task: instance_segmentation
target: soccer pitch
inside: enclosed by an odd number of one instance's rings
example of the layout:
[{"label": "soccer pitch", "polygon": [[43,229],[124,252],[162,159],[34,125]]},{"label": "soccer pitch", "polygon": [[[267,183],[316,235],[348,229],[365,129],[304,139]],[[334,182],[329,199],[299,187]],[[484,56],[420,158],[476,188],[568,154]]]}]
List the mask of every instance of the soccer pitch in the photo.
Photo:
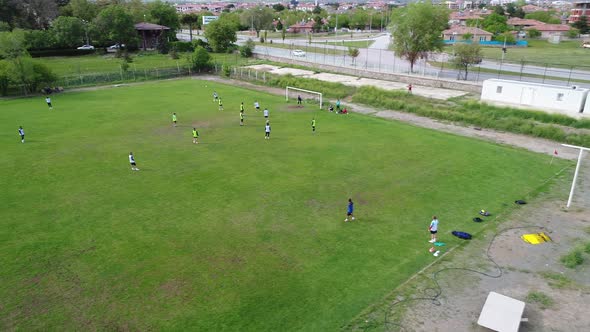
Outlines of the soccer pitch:
[{"label": "soccer pitch", "polygon": [[[433,214],[440,218],[439,239],[450,247],[459,242],[449,234],[452,229],[475,233],[485,226],[470,221],[482,207],[498,215],[512,202],[537,189],[567,162],[529,152],[357,114],[341,115],[317,111],[316,107],[294,108],[279,96],[204,81],[184,79],[93,91],[60,94],[53,97],[53,111],[49,111],[42,97],[0,101],[1,152],[0,231],[0,329],[87,330],[146,330],[335,331],[435,258],[428,251],[428,225]],[[264,117],[252,109],[255,100],[270,110],[271,140],[264,140]],[[354,199],[356,222],[344,223],[348,198]],[[127,156],[132,150],[141,171],[131,172]],[[225,110],[219,112],[212,96],[214,89],[221,95]],[[239,104],[243,101],[246,109],[245,127],[239,127]],[[193,125],[200,131],[200,145],[191,143]],[[22,125],[27,135],[23,145],[16,130]],[[178,127],[172,127],[171,113],[178,113]],[[311,119],[317,118],[317,134],[311,133]]]}]

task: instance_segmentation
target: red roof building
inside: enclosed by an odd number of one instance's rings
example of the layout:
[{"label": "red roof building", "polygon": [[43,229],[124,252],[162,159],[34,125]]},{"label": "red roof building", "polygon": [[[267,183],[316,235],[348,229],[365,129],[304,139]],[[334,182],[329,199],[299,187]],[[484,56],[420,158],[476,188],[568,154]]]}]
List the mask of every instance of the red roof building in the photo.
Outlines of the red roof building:
[{"label": "red roof building", "polygon": [[571,23],[579,21],[580,17],[583,16],[590,17],[590,1],[586,0],[587,1],[577,1],[573,3],[573,7],[574,6],[571,10],[570,15],[567,22]]}]

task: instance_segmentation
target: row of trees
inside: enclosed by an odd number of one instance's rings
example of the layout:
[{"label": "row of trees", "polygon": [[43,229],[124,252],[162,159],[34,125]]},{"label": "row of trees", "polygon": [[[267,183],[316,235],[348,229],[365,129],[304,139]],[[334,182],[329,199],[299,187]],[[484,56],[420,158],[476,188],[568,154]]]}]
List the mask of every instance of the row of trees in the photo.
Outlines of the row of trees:
[{"label": "row of trees", "polygon": [[[167,26],[171,28],[166,34],[165,40],[175,40],[176,31],[181,25],[181,21],[173,5],[159,0],[148,3],[140,0],[6,0],[0,0],[0,31],[8,31],[18,28],[29,30],[26,38],[30,49],[59,48],[71,48],[79,46],[83,43],[94,43],[100,45],[106,45],[112,43],[135,45],[137,34],[134,28],[134,24],[141,21],[145,21]],[[195,18],[191,22],[199,20]]]},{"label": "row of trees", "polygon": [[26,44],[25,35],[23,30],[16,30],[12,32],[0,32],[0,94],[6,95],[11,84],[21,86],[25,94],[37,91],[43,85],[53,83],[57,78],[47,66],[33,61],[26,49]]}]

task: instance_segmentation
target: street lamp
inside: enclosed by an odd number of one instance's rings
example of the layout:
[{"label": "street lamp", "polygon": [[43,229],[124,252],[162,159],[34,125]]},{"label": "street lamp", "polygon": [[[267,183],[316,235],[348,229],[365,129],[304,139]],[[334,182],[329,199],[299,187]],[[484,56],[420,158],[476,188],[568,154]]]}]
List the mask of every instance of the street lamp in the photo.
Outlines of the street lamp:
[{"label": "street lamp", "polygon": [[86,20],[82,19],[82,21],[84,25],[85,29],[86,45],[90,45],[88,35],[88,26],[87,28],[88,22]]}]

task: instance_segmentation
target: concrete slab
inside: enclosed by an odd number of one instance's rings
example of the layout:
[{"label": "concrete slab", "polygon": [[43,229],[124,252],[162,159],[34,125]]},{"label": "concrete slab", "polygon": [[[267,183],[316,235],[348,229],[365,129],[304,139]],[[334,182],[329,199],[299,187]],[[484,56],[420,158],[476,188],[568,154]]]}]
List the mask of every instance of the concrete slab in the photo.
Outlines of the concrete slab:
[{"label": "concrete slab", "polygon": [[277,68],[271,71],[272,74],[283,75],[285,75],[290,74],[294,76],[304,76],[313,75],[314,73],[313,71],[298,69],[292,68],[288,68],[284,67],[286,68]]},{"label": "concrete slab", "polygon": [[[407,83],[396,82],[366,78],[361,78],[354,76],[326,73],[314,73],[313,71],[290,68],[279,68],[278,66],[266,65],[254,65],[247,67],[256,70],[266,71],[273,74],[282,75],[290,74],[296,76],[330,82],[340,83],[349,86],[361,87],[362,86],[374,86],[386,90],[407,90]],[[413,93],[417,95],[429,98],[445,100],[451,98],[466,95],[467,93],[463,91],[452,90],[415,85],[413,85]]]},{"label": "concrete slab", "polygon": [[269,72],[278,68],[277,66],[264,64],[261,64],[257,65],[253,65],[245,67],[246,68],[248,68],[261,71]]}]

